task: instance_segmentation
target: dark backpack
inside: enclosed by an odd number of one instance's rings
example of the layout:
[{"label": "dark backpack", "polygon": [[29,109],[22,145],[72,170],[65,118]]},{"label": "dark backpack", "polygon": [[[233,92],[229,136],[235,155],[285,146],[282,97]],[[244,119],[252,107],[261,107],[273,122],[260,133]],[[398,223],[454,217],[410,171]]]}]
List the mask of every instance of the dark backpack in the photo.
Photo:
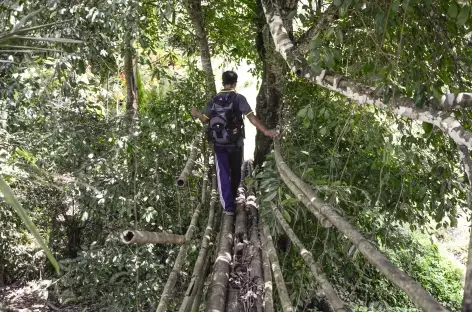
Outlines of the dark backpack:
[{"label": "dark backpack", "polygon": [[235,145],[241,137],[244,137],[243,129],[244,125],[241,112],[239,110],[238,106],[235,102],[237,95],[235,92],[229,92],[227,93],[219,93],[212,99],[209,124],[208,135],[209,140],[214,142],[215,145]]}]

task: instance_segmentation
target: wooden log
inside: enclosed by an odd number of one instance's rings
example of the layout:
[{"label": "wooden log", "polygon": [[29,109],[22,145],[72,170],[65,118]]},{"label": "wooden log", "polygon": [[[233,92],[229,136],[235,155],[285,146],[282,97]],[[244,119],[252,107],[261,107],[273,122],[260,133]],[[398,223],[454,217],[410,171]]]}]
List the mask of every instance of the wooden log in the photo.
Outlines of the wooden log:
[{"label": "wooden log", "polygon": [[317,210],[328,218],[329,221],[351,241],[364,256],[367,261],[376,266],[379,271],[396,286],[403,290],[416,306],[426,311],[436,311],[438,312],[449,311],[433,298],[429,293],[424,290],[422,286],[397,267],[382,253],[371,243],[353,226],[346,220],[329,204],[320,199],[312,188],[293,173],[284,161],[280,152],[280,143],[278,139],[274,139],[274,153],[276,162],[279,169],[282,172],[308,197],[310,201]]},{"label": "wooden log", "polygon": [[153,232],[130,230],[126,230],[122,232],[121,237],[122,242],[126,244],[181,244],[185,243],[186,239],[185,240],[185,235],[181,235],[165,233],[161,232]]}]

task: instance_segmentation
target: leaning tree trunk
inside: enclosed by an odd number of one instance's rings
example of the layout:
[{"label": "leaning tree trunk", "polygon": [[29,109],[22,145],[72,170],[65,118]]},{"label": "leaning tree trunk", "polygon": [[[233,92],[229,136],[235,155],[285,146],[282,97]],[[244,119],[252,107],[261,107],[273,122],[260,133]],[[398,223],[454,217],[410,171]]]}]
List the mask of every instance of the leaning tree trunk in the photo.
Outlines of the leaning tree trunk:
[{"label": "leaning tree trunk", "polygon": [[193,25],[199,46],[202,64],[203,69],[205,73],[206,92],[208,96],[212,95],[216,93],[215,79],[214,78],[211,61],[211,55],[207,37],[204,27],[203,15],[202,13],[201,0],[185,0],[184,2],[191,21]]},{"label": "leaning tree trunk", "polygon": [[[472,225],[471,227],[471,232],[469,240],[469,245],[468,256],[465,279],[463,296],[462,307],[461,312],[468,312],[472,311]],[[472,194],[472,162],[468,148],[464,146],[459,146],[459,155],[463,165],[464,169],[469,181],[469,188],[467,196],[467,201],[469,208],[471,208]]]}]

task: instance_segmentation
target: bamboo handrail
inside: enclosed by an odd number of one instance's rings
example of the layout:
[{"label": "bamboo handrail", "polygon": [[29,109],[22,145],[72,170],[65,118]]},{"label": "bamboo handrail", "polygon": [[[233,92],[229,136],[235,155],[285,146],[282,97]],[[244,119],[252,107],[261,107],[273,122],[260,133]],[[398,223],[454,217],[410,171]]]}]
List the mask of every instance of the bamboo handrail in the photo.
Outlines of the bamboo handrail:
[{"label": "bamboo handrail", "polygon": [[271,209],[277,220],[284,230],[287,235],[290,239],[299,249],[302,257],[306,264],[310,269],[314,278],[317,280],[321,289],[326,297],[328,301],[337,312],[346,312],[350,311],[346,304],[339,298],[335,290],[323,272],[316,264],[310,251],[308,251],[287,222],[275,204],[271,202]]},{"label": "bamboo handrail", "polygon": [[429,293],[425,291],[421,285],[397,267],[381,252],[372,244],[353,226],[338,213],[334,209],[330,204],[326,203],[318,197],[316,193],[310,186],[295,175],[290,169],[284,161],[280,152],[280,143],[277,138],[274,142],[274,150],[275,160],[279,169],[280,175],[284,174],[305,194],[316,209],[321,213],[328,218],[329,221],[351,241],[364,256],[367,261],[376,266],[385,277],[398,287],[403,290],[416,306],[426,311],[433,311],[442,312],[449,311],[433,298]]}]

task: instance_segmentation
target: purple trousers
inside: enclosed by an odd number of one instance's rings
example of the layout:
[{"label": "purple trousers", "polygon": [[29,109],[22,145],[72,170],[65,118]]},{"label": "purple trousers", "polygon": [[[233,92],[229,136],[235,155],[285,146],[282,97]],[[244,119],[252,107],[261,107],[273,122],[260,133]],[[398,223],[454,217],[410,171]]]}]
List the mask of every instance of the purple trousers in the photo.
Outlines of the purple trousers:
[{"label": "purple trousers", "polygon": [[227,147],[215,146],[215,158],[217,177],[217,181],[220,197],[220,199],[223,209],[229,212],[235,212],[235,200],[240,182],[241,178],[241,169],[243,157],[243,147]]}]

